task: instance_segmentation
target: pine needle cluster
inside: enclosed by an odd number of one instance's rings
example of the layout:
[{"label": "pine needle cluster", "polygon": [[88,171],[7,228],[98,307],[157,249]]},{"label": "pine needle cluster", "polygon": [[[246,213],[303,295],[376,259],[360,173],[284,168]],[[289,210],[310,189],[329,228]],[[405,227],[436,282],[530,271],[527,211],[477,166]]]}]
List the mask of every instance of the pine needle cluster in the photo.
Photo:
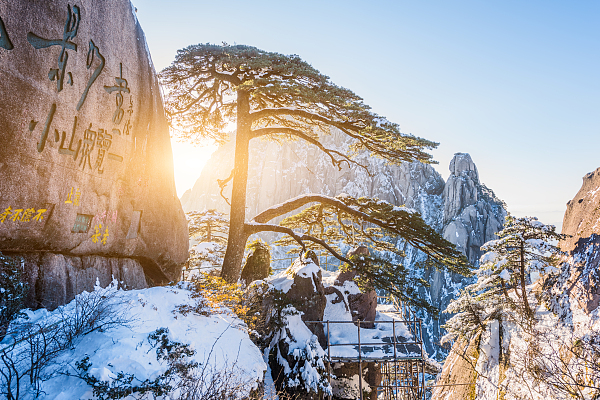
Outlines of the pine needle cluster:
[{"label": "pine needle cluster", "polygon": [[[406,254],[398,245],[398,240],[411,245],[429,256],[429,262],[419,267],[434,266],[464,275],[469,275],[471,267],[462,254],[424,221],[418,213],[409,208],[396,206],[382,200],[364,197],[357,198],[347,195],[341,195],[336,197],[345,207],[338,207],[335,203],[327,204],[322,203],[311,206],[283,220],[280,225],[303,233],[329,243],[335,251],[341,253],[340,247],[350,248],[360,244],[368,245],[371,255],[356,255],[346,259],[346,269],[353,269],[359,272],[358,282],[366,291],[373,288],[383,290],[414,306],[425,308],[435,315],[437,310],[418,294],[418,288],[428,286],[427,282],[415,276],[414,271],[397,261],[404,258]],[[293,246],[298,244],[294,238],[286,236],[275,243],[281,246]],[[318,242],[306,241],[306,248],[315,250],[323,248]],[[302,251],[297,247],[291,251]]]}]

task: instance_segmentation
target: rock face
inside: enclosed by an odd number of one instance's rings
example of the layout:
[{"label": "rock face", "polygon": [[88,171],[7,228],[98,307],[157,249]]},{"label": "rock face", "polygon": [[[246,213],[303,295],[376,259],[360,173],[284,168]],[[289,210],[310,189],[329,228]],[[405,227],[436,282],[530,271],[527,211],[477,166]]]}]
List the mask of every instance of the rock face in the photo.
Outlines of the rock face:
[{"label": "rock face", "polygon": [[481,334],[477,335],[469,342],[463,339],[457,341],[453,346],[453,350],[448,356],[445,361],[443,370],[437,379],[436,384],[438,387],[433,390],[432,399],[444,399],[461,400],[474,398],[474,387],[477,377],[477,373],[473,367],[474,362],[478,359],[480,351],[479,346]]},{"label": "rock face", "polygon": [[[332,166],[319,150],[299,142],[285,142],[280,144],[262,140],[251,141],[250,154],[250,163],[247,199],[247,214],[249,218],[268,207],[301,194],[311,192],[334,196],[341,193],[347,193],[353,196],[365,196],[376,197],[394,204],[401,204],[418,209],[422,208],[423,196],[441,195],[444,189],[444,179],[429,165],[418,163],[406,163],[400,166],[388,166],[382,160],[369,157],[365,154],[357,156],[357,161],[367,165],[374,177],[369,177],[365,170],[359,167],[351,169],[347,168],[338,169]],[[220,190],[216,179],[226,179],[233,166],[233,143],[229,142],[214,153],[192,189],[185,192],[181,199],[183,210],[188,211],[214,208],[223,212],[229,212],[229,206],[219,194]],[[344,148],[348,145],[342,134],[334,133],[324,139],[324,144],[330,148]],[[226,197],[230,197],[231,189],[230,185],[224,192]]]},{"label": "rock face", "polygon": [[[376,197],[396,205],[405,205],[418,211],[428,224],[461,249],[474,264],[482,254],[478,247],[494,237],[495,232],[501,229],[506,213],[503,203],[487,188],[480,182],[476,166],[468,154],[457,153],[450,163],[450,176],[447,183],[432,166],[415,162],[395,166],[387,165],[381,160],[361,153],[356,159],[370,169],[372,177],[359,167],[338,169],[333,167],[318,149],[296,142],[278,144],[266,141],[255,141],[251,143],[249,180],[247,198],[247,214],[249,218],[268,207],[304,193],[319,193],[333,196],[344,192],[356,197],[365,196]],[[186,192],[181,199],[184,210],[189,211],[215,208],[227,214],[229,207],[219,194],[217,180],[228,177],[232,167],[233,144],[229,143],[215,152],[204,168],[193,189]],[[419,271],[432,287],[422,289],[423,296],[430,299],[433,305],[443,310],[467,281],[464,277],[435,270]],[[448,316],[443,314],[438,321],[425,314],[420,314],[424,321],[425,344],[429,354],[440,359],[448,352],[437,345],[441,334],[441,327]],[[343,150],[348,144],[343,135],[334,133],[324,140],[326,147]],[[405,260],[399,260],[409,265],[424,261],[424,256],[405,244],[399,243],[408,255]],[[274,268],[283,268],[290,265],[290,261],[281,260],[287,257],[285,250],[275,246],[273,250]],[[276,236],[263,236],[268,241],[273,241]]]},{"label": "rock face", "polygon": [[184,215],[175,191],[169,134],[156,75],[147,49],[144,35],[129,0],[113,0],[102,2],[83,0],[75,2],[34,0],[0,4],[0,134],[0,250],[15,255],[23,255],[27,261],[29,277],[35,277],[36,303],[29,306],[58,304],[71,298],[75,292],[89,288],[99,276],[102,284],[113,273],[131,287],[177,279],[187,255],[187,229]]},{"label": "rock face", "polygon": [[565,288],[571,299],[577,302],[578,306],[588,314],[590,314],[596,310],[600,304],[600,235],[593,234],[589,237],[583,238],[579,238],[571,254],[574,261],[570,275],[569,284]]},{"label": "rock face", "polygon": [[600,302],[600,209],[598,205],[600,201],[600,168],[583,176],[582,187],[573,199],[567,203],[567,208],[563,221],[562,233],[570,236],[561,242],[561,249],[568,252],[575,261],[567,289],[570,297],[588,314],[596,310]]},{"label": "rock face", "polygon": [[445,185],[443,194],[444,204],[444,224],[443,235],[445,239],[453,243],[465,253],[471,263],[475,264],[482,254],[480,247],[486,242],[493,239],[498,231],[502,229],[505,213],[502,204],[495,199],[493,193],[480,183],[477,169],[469,154],[463,153],[456,153],[450,164],[450,175]]},{"label": "rock face", "polygon": [[567,209],[563,220],[562,233],[573,236],[561,243],[561,248],[565,251],[572,251],[580,238],[586,238],[594,234],[600,234],[600,209],[598,205],[600,202],[600,167],[594,171],[587,174],[583,177],[583,183],[581,188],[572,200],[567,203]]}]

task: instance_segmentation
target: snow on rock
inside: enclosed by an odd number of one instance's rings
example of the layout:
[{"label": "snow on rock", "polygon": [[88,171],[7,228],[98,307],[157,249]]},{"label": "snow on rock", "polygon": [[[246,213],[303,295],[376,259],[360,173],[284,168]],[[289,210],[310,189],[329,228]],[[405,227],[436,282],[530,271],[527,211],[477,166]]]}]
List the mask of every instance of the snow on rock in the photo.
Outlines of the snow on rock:
[{"label": "snow on rock", "polygon": [[[75,375],[77,371],[75,363],[87,356],[92,364],[90,374],[101,380],[111,381],[120,372],[134,374],[138,380],[154,379],[166,370],[166,366],[157,359],[156,353],[147,336],[160,327],[167,327],[169,340],[189,345],[195,353],[191,360],[199,363],[206,377],[214,372],[231,371],[239,381],[247,384],[247,389],[255,388],[262,379],[267,367],[258,348],[251,342],[242,322],[230,312],[203,317],[193,313],[183,315],[174,311],[178,305],[192,304],[189,290],[177,287],[155,287],[147,289],[126,291],[118,290],[115,283],[104,290],[98,286],[93,293],[83,292],[70,303],[52,312],[42,309],[35,311],[27,310],[28,323],[45,325],[57,322],[65,315],[73,314],[78,301],[82,301],[91,296],[108,296],[114,311],[127,323],[104,329],[99,329],[77,339],[72,347],[62,352],[45,372],[45,377],[41,382],[41,399],[77,399],[92,398],[91,388],[81,379],[67,374]],[[21,399],[32,399],[36,397],[28,384],[22,382]],[[2,348],[10,344],[13,338],[9,334],[0,344]],[[130,395],[127,399],[137,398]]]},{"label": "snow on rock", "polygon": [[315,281],[317,279],[317,275],[324,271],[310,259],[303,259],[297,258],[289,268],[273,276],[266,279],[266,281],[272,285],[276,289],[286,293],[290,290],[295,281],[295,276],[310,279],[315,290],[317,285]]},{"label": "snow on rock", "polygon": [[325,340],[322,324],[304,321],[322,321],[325,302],[321,277],[323,271],[309,258],[298,258],[288,270],[265,280],[268,287],[267,296],[278,296],[277,292],[283,293],[287,303],[283,308],[269,310],[269,317],[276,320],[274,332],[267,333],[270,337],[266,352],[275,387],[279,390],[285,391],[292,396],[301,396],[298,398],[311,398],[309,393],[322,393],[329,394],[331,390],[329,385],[324,362],[326,354],[324,350]]}]

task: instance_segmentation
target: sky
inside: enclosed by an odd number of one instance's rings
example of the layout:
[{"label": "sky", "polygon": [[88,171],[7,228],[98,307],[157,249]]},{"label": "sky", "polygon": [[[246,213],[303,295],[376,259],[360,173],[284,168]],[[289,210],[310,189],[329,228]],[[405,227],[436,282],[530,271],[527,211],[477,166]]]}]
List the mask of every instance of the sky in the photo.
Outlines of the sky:
[{"label": "sky", "polygon": [[[433,154],[439,165],[435,168],[447,179],[449,162],[455,152],[468,152],[477,166],[481,180],[506,202],[511,214],[536,216],[543,222],[561,226],[566,204],[579,190],[584,175],[600,166],[600,1],[509,0],[395,1],[236,1],[133,0],[157,71],[171,64],[178,49],[197,43],[222,43],[251,45],[267,51],[298,55],[339,85],[355,91],[377,113],[400,125],[402,131],[441,143]],[[193,148],[190,144],[173,143],[178,195],[192,186],[214,147]]]}]

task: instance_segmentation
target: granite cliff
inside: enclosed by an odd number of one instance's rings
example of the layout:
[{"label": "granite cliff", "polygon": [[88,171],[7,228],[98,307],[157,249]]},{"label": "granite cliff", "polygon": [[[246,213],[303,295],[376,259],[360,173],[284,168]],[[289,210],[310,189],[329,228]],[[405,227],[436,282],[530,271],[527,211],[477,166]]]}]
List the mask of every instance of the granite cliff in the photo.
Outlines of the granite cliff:
[{"label": "granite cliff", "polygon": [[23,257],[30,289],[28,306],[53,308],[71,300],[79,291],[92,289],[97,278],[102,285],[109,284],[112,275],[129,287],[139,288],[152,284],[174,280],[179,277],[181,265],[187,257],[187,224],[175,190],[169,132],[156,75],[135,10],[128,0],[92,1],[33,0],[25,2],[4,2],[0,4],[0,165],[0,252]]}]

